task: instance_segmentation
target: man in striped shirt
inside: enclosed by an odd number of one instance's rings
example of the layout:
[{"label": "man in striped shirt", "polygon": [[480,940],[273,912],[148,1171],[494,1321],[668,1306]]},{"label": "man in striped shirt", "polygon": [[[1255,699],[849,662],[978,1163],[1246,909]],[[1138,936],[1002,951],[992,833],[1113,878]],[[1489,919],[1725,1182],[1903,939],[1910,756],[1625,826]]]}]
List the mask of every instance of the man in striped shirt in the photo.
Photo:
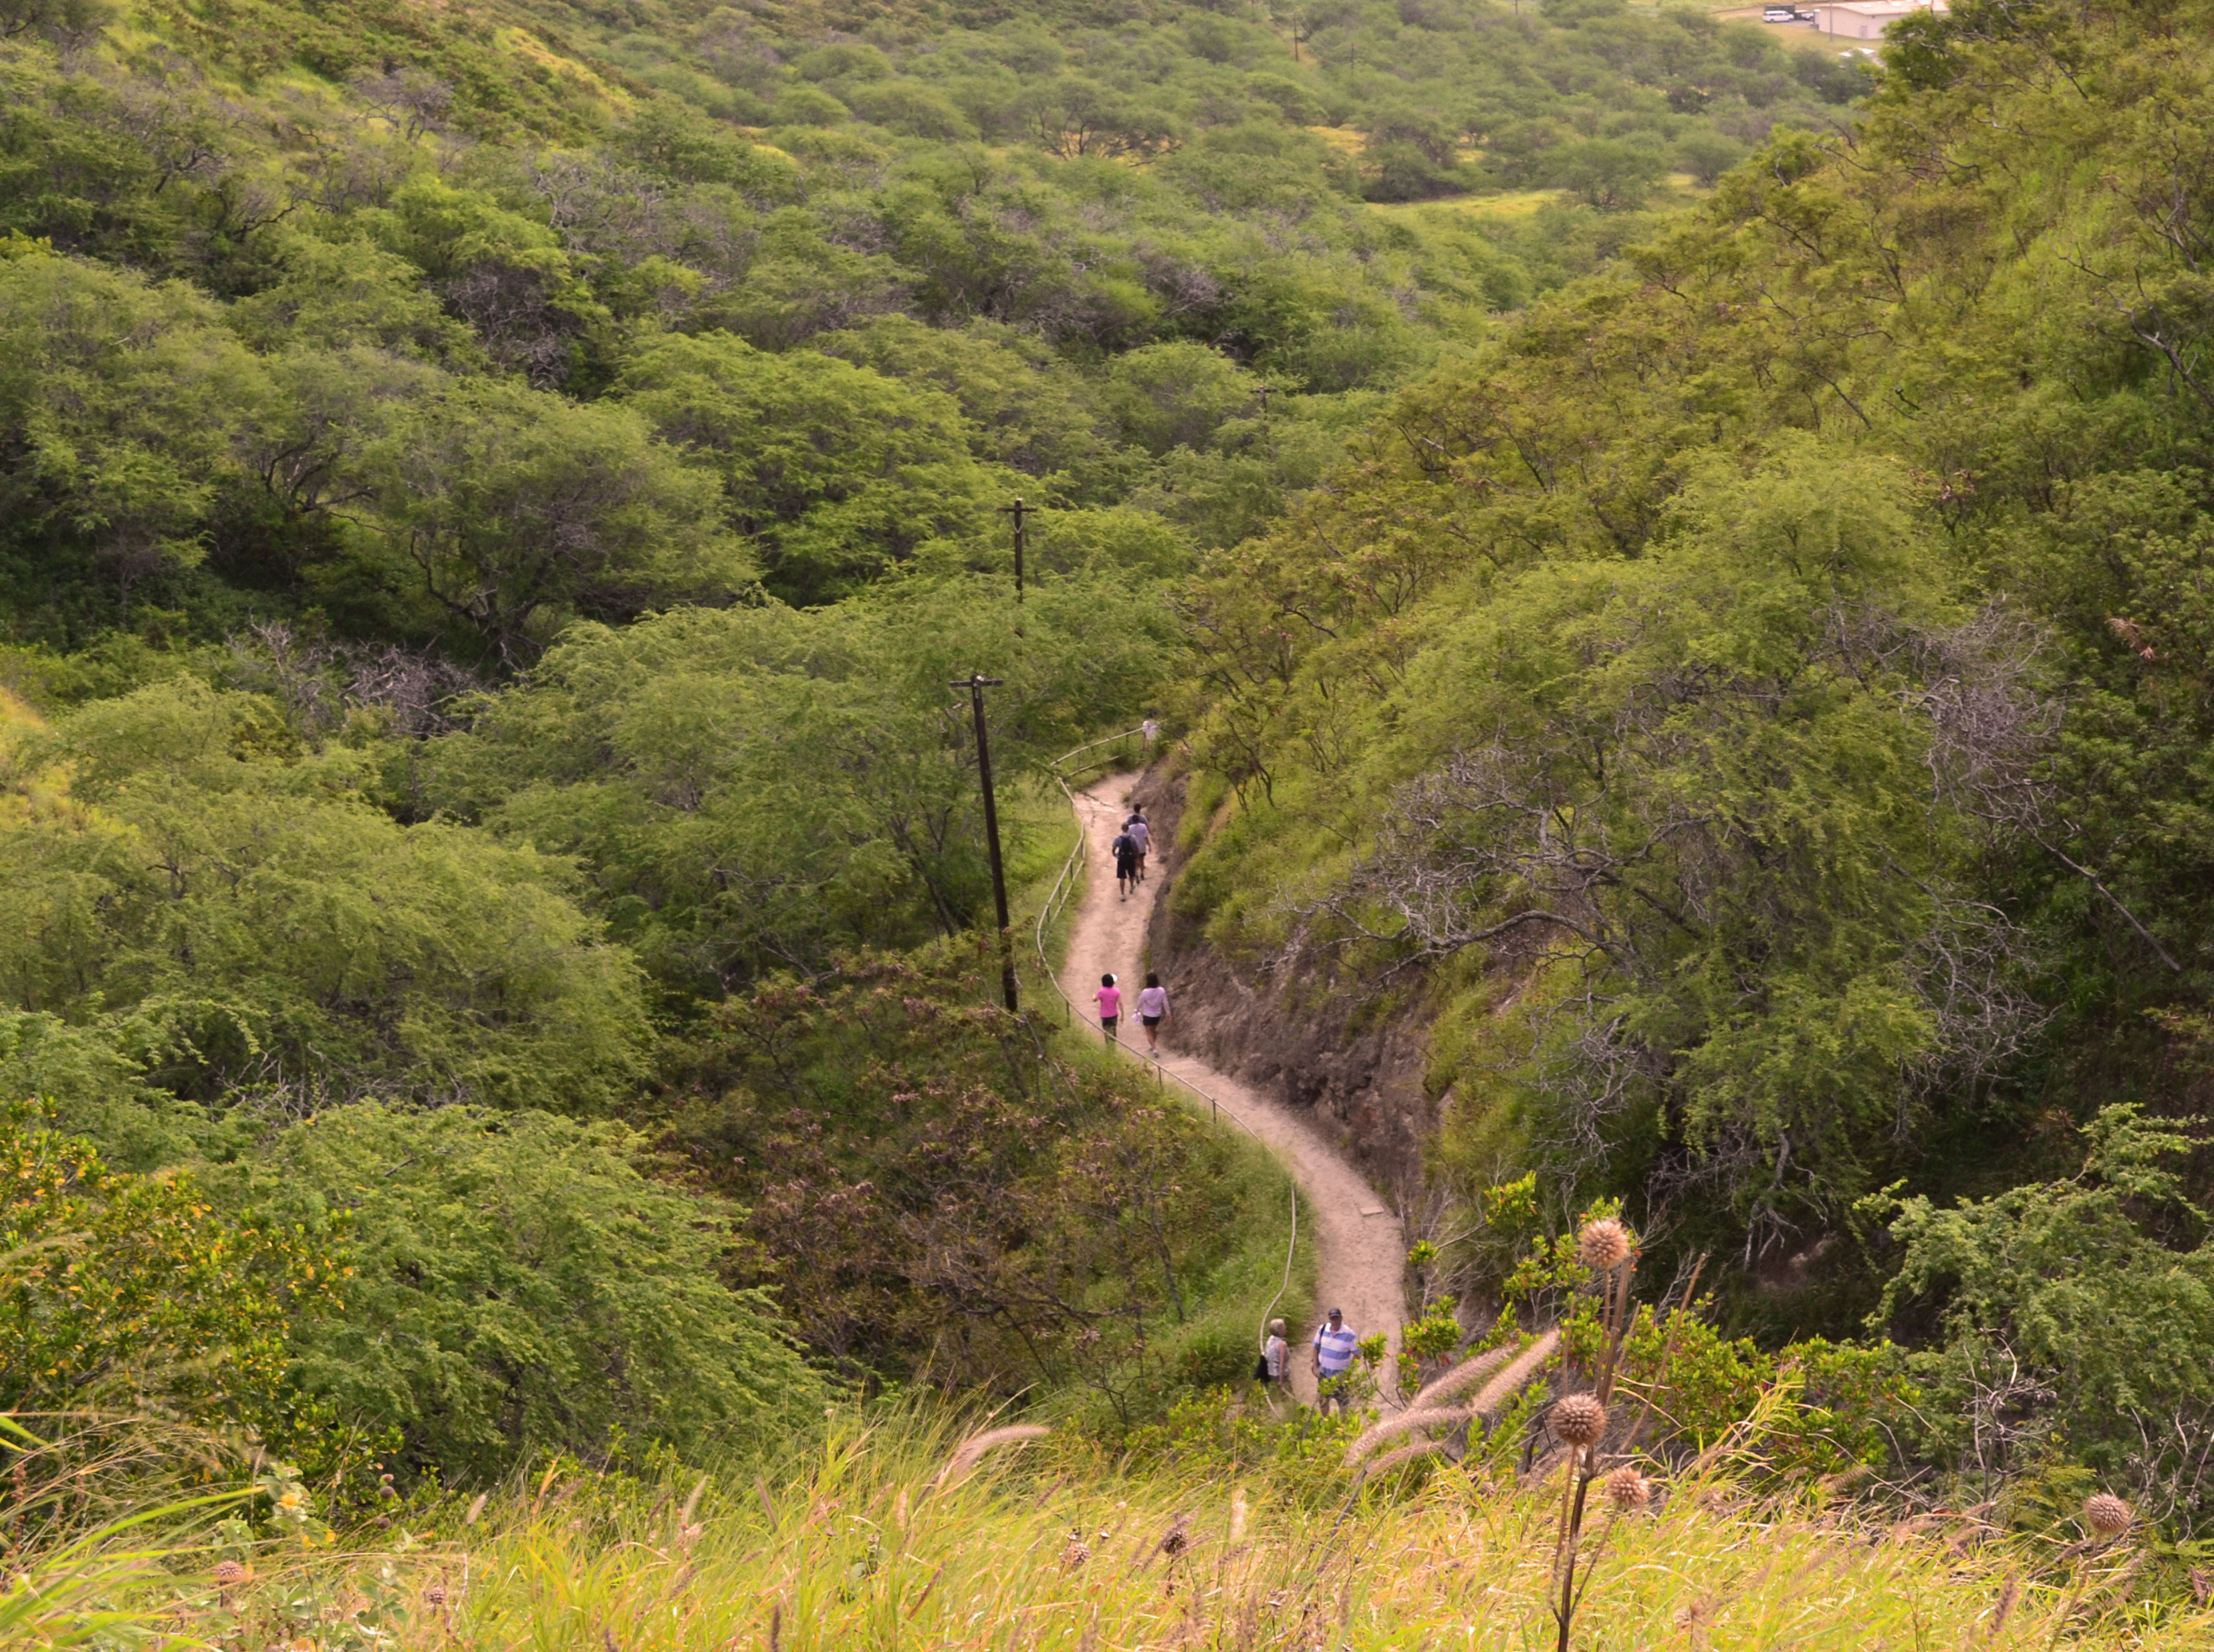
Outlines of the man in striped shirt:
[{"label": "man in striped shirt", "polygon": [[1358,1334],[1344,1322],[1341,1309],[1333,1307],[1329,1312],[1326,1322],[1316,1332],[1312,1346],[1313,1366],[1318,1382],[1320,1408],[1326,1416],[1334,1404],[1342,1415],[1352,1410],[1346,1390],[1351,1387],[1353,1368],[1358,1348]]}]

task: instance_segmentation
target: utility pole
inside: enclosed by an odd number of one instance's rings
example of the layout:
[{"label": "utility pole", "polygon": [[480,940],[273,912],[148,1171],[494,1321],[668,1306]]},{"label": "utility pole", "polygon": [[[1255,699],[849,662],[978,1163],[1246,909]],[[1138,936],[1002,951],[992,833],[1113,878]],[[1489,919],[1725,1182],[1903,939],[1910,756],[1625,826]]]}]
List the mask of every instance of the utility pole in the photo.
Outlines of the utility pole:
[{"label": "utility pole", "polygon": [[1011,515],[1012,521],[1014,583],[1016,598],[1018,605],[1023,602],[1024,579],[1024,558],[1026,539],[1024,518],[1026,510],[1034,512],[1037,508],[1027,508],[1020,497],[1017,497],[1010,507],[1000,508],[1000,513]]},{"label": "utility pole", "polygon": [[993,882],[1002,968],[1004,1004],[1010,1014],[1019,1014],[1015,967],[1012,947],[1011,924],[988,748],[983,689],[1001,685],[1005,680],[987,679],[973,672],[969,679],[953,681],[949,686],[969,691],[979,762],[985,826]]}]

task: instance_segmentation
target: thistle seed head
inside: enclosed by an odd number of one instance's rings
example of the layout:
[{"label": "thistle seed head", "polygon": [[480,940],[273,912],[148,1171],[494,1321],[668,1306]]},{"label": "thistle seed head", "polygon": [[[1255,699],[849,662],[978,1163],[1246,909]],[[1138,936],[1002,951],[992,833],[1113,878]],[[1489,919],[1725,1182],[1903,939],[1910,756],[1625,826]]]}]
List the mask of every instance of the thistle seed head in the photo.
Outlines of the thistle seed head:
[{"label": "thistle seed head", "polygon": [[1604,1492],[1608,1502],[1618,1514],[1628,1514],[1643,1510],[1651,1500],[1651,1485],[1646,1477],[1635,1467],[1625,1465],[1612,1472],[1604,1481]]},{"label": "thistle seed head", "polygon": [[2083,1516],[2086,1524],[2101,1538],[2112,1538],[2125,1532],[2134,1521],[2134,1512],[2130,1504],[2119,1497],[2107,1493],[2099,1493],[2089,1497],[2083,1505]]},{"label": "thistle seed head", "polygon": [[211,1580],[218,1588],[228,1588],[246,1582],[251,1576],[249,1569],[237,1560],[227,1559],[217,1564],[211,1573]]},{"label": "thistle seed head", "polygon": [[1574,1448],[1595,1444],[1605,1434],[1608,1420],[1606,1409],[1593,1393],[1581,1393],[1566,1395],[1556,1403],[1550,1415],[1548,1427],[1557,1441]]},{"label": "thistle seed head", "polygon": [[1599,1273],[1608,1273],[1620,1265],[1630,1255],[1631,1245],[1629,1233],[1621,1222],[1608,1217],[1585,1224],[1579,1236],[1577,1250],[1579,1260]]},{"label": "thistle seed head", "polygon": [[425,1592],[424,1599],[428,1605],[435,1608],[442,1608],[446,1605],[448,1597],[446,1589],[442,1583],[433,1583]]}]

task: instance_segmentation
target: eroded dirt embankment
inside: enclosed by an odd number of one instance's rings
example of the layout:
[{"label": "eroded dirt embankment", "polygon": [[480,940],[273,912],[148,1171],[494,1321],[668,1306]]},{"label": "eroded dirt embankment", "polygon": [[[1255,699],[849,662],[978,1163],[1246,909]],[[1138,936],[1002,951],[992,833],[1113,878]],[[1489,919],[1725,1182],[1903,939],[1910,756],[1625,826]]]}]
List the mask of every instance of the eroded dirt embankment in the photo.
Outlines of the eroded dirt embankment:
[{"label": "eroded dirt embankment", "polygon": [[[1301,995],[1263,989],[1209,948],[1197,925],[1175,912],[1176,858],[1171,856],[1165,879],[1155,891],[1147,933],[1148,954],[1177,993],[1177,1045],[1309,1118],[1383,1190],[1403,1216],[1413,1216],[1422,1201],[1422,1146],[1437,1126],[1436,1106],[1425,1093],[1423,1051],[1418,1030],[1400,1018],[1355,1026],[1344,1004],[1310,1015],[1291,1006]],[[1159,839],[1173,844],[1183,825],[1185,797],[1183,777],[1163,782],[1150,772],[1135,785]]]}]

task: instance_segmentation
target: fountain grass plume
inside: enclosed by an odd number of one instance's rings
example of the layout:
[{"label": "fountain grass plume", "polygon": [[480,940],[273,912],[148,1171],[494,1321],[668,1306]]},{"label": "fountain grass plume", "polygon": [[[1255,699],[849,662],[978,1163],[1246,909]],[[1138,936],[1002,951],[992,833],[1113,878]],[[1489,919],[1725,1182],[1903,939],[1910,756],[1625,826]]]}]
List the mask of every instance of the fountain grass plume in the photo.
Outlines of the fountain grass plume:
[{"label": "fountain grass plume", "polygon": [[1434,1409],[1489,1375],[1512,1356],[1514,1350],[1508,1344],[1478,1353],[1426,1384],[1408,1404],[1407,1410],[1416,1411]]},{"label": "fountain grass plume", "polygon": [[[1499,1405],[1520,1391],[1558,1345],[1558,1332],[1548,1332],[1499,1370],[1512,1350],[1501,1347],[1477,1356],[1422,1388],[1407,1411],[1371,1426],[1350,1442],[1343,1463],[1348,1469],[1358,1466],[1379,1443],[1415,1429],[1451,1427],[1481,1417],[1488,1422]],[[1435,1401],[1458,1392],[1493,1372],[1492,1379],[1467,1406],[1448,1409],[1438,1406]]]},{"label": "fountain grass plume", "polygon": [[1378,1458],[1366,1466],[1365,1476],[1379,1475],[1405,1463],[1444,1449],[1449,1442],[1440,1440],[1415,1442],[1401,1447]]},{"label": "fountain grass plume", "polygon": [[985,1454],[1005,1445],[1044,1437],[1051,1432],[1050,1428],[1037,1424],[1012,1424],[988,1429],[970,1436],[957,1448],[933,1483],[933,1489],[945,1489],[958,1484]]},{"label": "fountain grass plume", "polygon": [[1398,1417],[1379,1421],[1357,1436],[1349,1445],[1343,1463],[1348,1469],[1357,1466],[1379,1445],[1397,1436],[1419,1429],[1451,1427],[1470,1421],[1479,1414],[1471,1407],[1404,1411]]},{"label": "fountain grass plume", "polygon": [[1489,1421],[1497,1409],[1521,1390],[1559,1348],[1560,1333],[1557,1328],[1543,1333],[1478,1391],[1467,1409]]}]

